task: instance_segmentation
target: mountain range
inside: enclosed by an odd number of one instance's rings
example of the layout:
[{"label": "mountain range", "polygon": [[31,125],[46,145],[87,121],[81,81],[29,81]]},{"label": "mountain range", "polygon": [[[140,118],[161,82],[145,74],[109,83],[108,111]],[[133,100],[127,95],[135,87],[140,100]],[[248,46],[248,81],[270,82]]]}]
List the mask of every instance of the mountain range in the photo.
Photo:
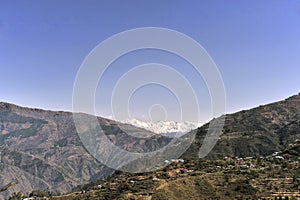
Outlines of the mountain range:
[{"label": "mountain range", "polygon": [[[2,102],[0,108],[0,188],[12,182],[18,182],[10,189],[0,193],[1,200],[18,191],[26,192],[39,189],[52,193],[63,193],[69,191],[74,187],[92,181],[101,179],[112,174],[115,171],[105,166],[87,152],[78,135],[74,124],[72,112],[50,111],[22,107]],[[224,128],[217,144],[205,159],[220,159],[226,156],[237,157],[251,156],[256,157],[268,155],[285,147],[300,137],[300,93],[281,101],[231,114],[226,115]],[[122,124],[122,129],[118,122],[98,117],[97,119],[101,125],[102,130],[113,143],[126,150],[140,152],[153,151],[166,145],[170,140],[166,137],[153,133],[154,129],[146,130],[146,125],[138,121]],[[182,139],[192,133],[197,136],[187,151],[183,154],[181,158],[192,160],[198,160],[198,153],[204,139],[210,122],[185,134]],[[157,134],[175,130],[185,130],[192,128],[187,123],[185,129],[177,123],[171,123],[167,128],[159,129],[167,122],[162,122],[161,125],[155,125]],[[146,138],[137,138],[127,135],[123,129],[129,130],[135,134],[150,135]],[[141,128],[130,125],[138,122]]]},{"label": "mountain range", "polygon": [[201,124],[189,122],[187,121],[180,123],[181,122],[171,121],[166,121],[148,122],[144,121],[134,118],[130,118],[132,119],[128,119],[121,121],[123,123],[130,124],[134,126],[148,130],[152,132],[166,136],[173,137],[179,137],[192,130],[197,128],[201,126]]}]

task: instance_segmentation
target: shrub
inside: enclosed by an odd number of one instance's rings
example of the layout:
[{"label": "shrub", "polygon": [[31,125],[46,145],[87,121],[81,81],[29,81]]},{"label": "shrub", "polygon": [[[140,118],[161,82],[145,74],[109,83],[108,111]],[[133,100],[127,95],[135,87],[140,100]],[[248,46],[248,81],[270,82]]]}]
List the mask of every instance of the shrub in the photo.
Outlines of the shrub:
[{"label": "shrub", "polygon": [[46,193],[44,191],[40,190],[36,190],[32,191],[29,195],[29,197],[45,197],[46,195]]}]

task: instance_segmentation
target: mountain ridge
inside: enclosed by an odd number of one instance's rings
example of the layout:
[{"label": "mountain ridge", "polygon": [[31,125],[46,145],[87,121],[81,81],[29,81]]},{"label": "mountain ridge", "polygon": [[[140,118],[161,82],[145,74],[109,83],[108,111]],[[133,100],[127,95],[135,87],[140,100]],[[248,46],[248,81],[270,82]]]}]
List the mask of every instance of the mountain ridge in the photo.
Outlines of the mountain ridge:
[{"label": "mountain ridge", "polygon": [[[83,145],[77,132],[73,119],[73,113],[61,111],[48,111],[40,109],[33,109],[1,102],[0,109],[0,187],[18,179],[18,183],[13,189],[24,192],[40,189],[53,193],[63,193],[69,191],[79,184],[87,183],[93,180],[101,179],[115,171],[105,166],[88,153]],[[102,129],[110,140],[116,145],[129,151],[137,151],[141,152],[155,149],[164,144],[164,140],[162,140],[158,137],[150,139],[140,139],[136,140],[132,137],[128,136],[120,128],[116,122],[108,119],[97,117]],[[122,128],[137,134],[152,135],[149,131],[128,125],[123,125]],[[0,198],[8,197],[13,191],[6,191],[0,194]]]},{"label": "mountain ridge", "polygon": [[[106,167],[89,154],[78,137],[71,112],[61,111],[50,111],[23,107],[12,104],[0,102],[0,187],[18,179],[19,184],[13,187],[15,189],[1,193],[0,198],[6,197],[14,191],[30,191],[36,189],[42,189],[49,192],[66,192],[77,185],[100,179],[114,172]],[[281,149],[296,139],[300,139],[300,95],[298,94],[281,101],[226,115],[226,119],[222,134],[217,144],[205,159],[221,159],[226,156],[237,157],[253,156],[257,157],[270,154]],[[118,126],[118,122],[111,120],[97,117],[105,133],[113,143],[129,151],[135,151],[139,152],[152,151],[168,143],[168,139],[162,139],[156,135],[143,129],[128,125],[123,126],[138,134],[152,135],[149,139],[135,138],[127,136]],[[186,134],[196,133],[196,138],[187,151],[183,154],[182,158],[197,160],[199,149],[206,134],[209,124],[208,123]]]},{"label": "mountain ridge", "polygon": [[166,136],[171,135],[177,136],[177,137],[182,135],[196,128],[201,126],[201,124],[185,121],[186,122],[166,121],[159,121],[155,122],[149,121],[150,122],[140,120],[135,118],[131,118],[131,119],[122,120],[121,123],[130,124],[137,127],[143,128],[150,131],[158,134],[162,134]]},{"label": "mountain ridge", "polygon": [[[223,131],[217,144],[207,157],[209,159],[219,159],[225,156],[252,156],[267,155],[282,148],[290,142],[294,141],[295,139],[299,139],[300,129],[300,93],[282,100],[265,105],[258,106],[251,109],[225,115],[225,123],[223,129]],[[197,151],[200,147],[206,134],[209,124],[209,122],[196,130],[196,137],[195,141],[183,156],[188,158],[197,157]]]}]

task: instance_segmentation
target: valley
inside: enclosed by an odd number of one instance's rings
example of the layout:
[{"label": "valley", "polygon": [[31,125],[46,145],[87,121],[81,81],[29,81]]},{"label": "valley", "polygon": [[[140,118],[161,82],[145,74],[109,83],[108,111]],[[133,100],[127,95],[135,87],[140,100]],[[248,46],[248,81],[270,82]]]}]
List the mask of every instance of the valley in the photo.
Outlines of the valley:
[{"label": "valley", "polygon": [[[0,103],[0,171],[0,188],[12,183],[18,183],[0,193],[1,198],[7,198],[21,191],[23,195],[32,191],[41,190],[50,198],[56,199],[177,199],[187,198],[192,199],[230,199],[234,197],[243,198],[272,198],[276,196],[298,198],[299,183],[300,95],[295,95],[284,100],[231,114],[227,114],[224,128],[217,144],[205,159],[198,159],[198,152],[206,133],[209,123],[202,126],[181,137],[183,139],[190,134],[196,133],[196,137],[189,148],[180,158],[185,162],[179,162],[176,158],[168,160],[171,165],[158,167],[154,172],[131,174],[112,170],[101,163],[87,152],[76,131],[71,113],[59,111],[49,111],[21,107],[6,103]],[[115,121],[98,117],[102,130],[113,143],[124,149],[131,151],[146,152],[161,148],[169,142],[170,138],[154,134],[150,131],[127,124],[123,124],[121,129]],[[136,134],[150,135],[146,138],[137,138],[127,135],[123,130],[130,130]],[[67,194],[60,196],[56,194]]]}]

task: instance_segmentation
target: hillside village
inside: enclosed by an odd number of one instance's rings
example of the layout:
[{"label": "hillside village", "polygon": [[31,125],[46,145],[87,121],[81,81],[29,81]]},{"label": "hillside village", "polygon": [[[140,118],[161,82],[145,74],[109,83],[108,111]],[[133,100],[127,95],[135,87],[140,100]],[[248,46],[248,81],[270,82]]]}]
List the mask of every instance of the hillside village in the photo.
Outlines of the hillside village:
[{"label": "hillside village", "polygon": [[130,174],[121,172],[117,172],[107,179],[80,186],[73,189],[74,192],[59,196],[55,196],[41,197],[47,193],[33,191],[30,197],[24,196],[20,194],[15,194],[9,198],[10,200],[17,199],[29,200],[38,199],[61,200],[66,199],[158,199],[234,199],[300,199],[300,140],[296,139],[294,143],[290,143],[287,148],[268,156],[255,158],[253,157],[225,157],[221,160],[195,160],[173,159],[164,161],[169,162],[168,166],[160,170],[154,172],[135,174]]}]

